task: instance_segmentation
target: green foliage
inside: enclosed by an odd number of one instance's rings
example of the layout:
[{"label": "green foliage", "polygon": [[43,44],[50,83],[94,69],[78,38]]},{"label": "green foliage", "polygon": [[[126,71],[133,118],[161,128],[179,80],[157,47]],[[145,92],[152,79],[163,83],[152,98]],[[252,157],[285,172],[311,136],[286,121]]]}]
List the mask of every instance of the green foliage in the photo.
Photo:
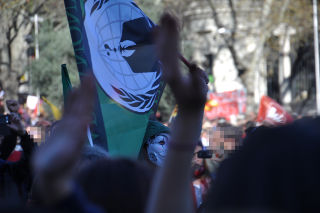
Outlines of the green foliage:
[{"label": "green foliage", "polygon": [[163,6],[162,1],[156,0],[137,0],[135,1],[140,8],[142,10],[143,10],[146,15],[155,23],[157,23],[163,11]]},{"label": "green foliage", "polygon": [[175,100],[171,91],[169,87],[167,86],[166,86],[163,92],[158,108],[158,110],[161,114],[163,121],[166,122],[168,121],[173,110],[175,106]]},{"label": "green foliage", "polygon": [[76,65],[74,55],[74,51],[72,45],[69,29],[66,23],[60,30],[55,30],[54,25],[50,21],[46,21],[40,25],[39,40],[40,56],[39,60],[34,60],[31,66],[31,74],[32,90],[34,94],[39,87],[41,95],[46,96],[49,101],[61,108],[63,101],[63,97],[61,77],[61,64],[67,64],[71,81],[74,86],[78,85],[79,79]]}]

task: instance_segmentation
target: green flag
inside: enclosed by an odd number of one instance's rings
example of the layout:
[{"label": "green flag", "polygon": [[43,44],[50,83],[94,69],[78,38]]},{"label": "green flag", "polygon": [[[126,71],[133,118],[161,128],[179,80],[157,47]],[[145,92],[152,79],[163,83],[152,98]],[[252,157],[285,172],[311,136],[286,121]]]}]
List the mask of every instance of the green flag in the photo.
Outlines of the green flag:
[{"label": "green flag", "polygon": [[69,76],[68,71],[66,65],[67,64],[62,64],[61,67],[61,73],[63,89],[64,103],[66,103],[67,97],[71,90],[72,90],[72,86]]},{"label": "green flag", "polygon": [[151,36],[154,24],[132,0],[87,0],[83,1],[65,0],[65,5],[80,78],[90,72],[94,74],[97,84],[97,103],[94,122],[90,128],[92,135],[93,143],[105,147],[111,155],[137,157],[141,147],[149,118],[156,110],[165,84],[161,79],[161,64],[156,57],[154,47]]}]

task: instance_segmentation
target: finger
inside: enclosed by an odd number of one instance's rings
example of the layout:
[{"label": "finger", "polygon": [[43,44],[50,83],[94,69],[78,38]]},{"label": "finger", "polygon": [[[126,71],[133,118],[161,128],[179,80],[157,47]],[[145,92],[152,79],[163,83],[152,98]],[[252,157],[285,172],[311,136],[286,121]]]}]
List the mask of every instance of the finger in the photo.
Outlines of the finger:
[{"label": "finger", "polygon": [[207,73],[202,69],[198,67],[195,63],[191,63],[191,65],[189,67],[190,74],[192,72],[197,72],[196,74],[201,78],[202,78],[207,85],[209,83],[209,79]]},{"label": "finger", "polygon": [[198,77],[196,78],[202,81],[206,84],[210,83],[209,82],[209,80],[208,76],[205,71],[200,68],[195,64],[192,64],[190,68],[190,71],[191,75]]},{"label": "finger", "polygon": [[197,93],[199,102],[204,103],[205,103],[206,99],[207,91],[208,93],[208,88],[206,80],[204,77],[205,76],[202,70],[195,66],[193,66],[191,71],[190,74],[192,81],[193,86],[194,88],[194,92]]},{"label": "finger", "polygon": [[197,66],[197,71],[202,79],[203,79],[206,84],[210,83],[209,82],[209,79],[207,73],[202,69],[198,67]]},{"label": "finger", "polygon": [[94,107],[96,95],[96,89],[94,79],[95,78],[91,75],[84,79],[80,88],[79,93],[81,93],[81,96],[78,101],[79,101],[82,107],[81,110],[81,114],[86,115],[90,115]]},{"label": "finger", "polygon": [[174,16],[167,12],[165,12],[161,17],[160,21],[160,25],[165,28],[168,29],[168,33],[171,33],[173,35],[178,35],[179,29],[178,21],[177,20]]},{"label": "finger", "polygon": [[90,103],[92,103],[94,101],[96,88],[95,87],[95,83],[93,75],[92,74],[86,77],[85,77],[80,88],[81,92],[82,94],[83,92],[83,97],[86,97],[83,99],[90,100],[89,104]]},{"label": "finger", "polygon": [[[167,13],[163,14],[160,20],[160,25],[157,29],[156,31],[157,33],[157,37],[155,38],[161,38],[160,40],[163,47],[173,50],[177,50],[178,46],[179,31],[178,30],[178,24],[174,17]],[[171,52],[167,52],[167,54],[171,54]],[[175,52],[174,52],[174,54],[179,54]]]},{"label": "finger", "polygon": [[94,105],[94,101],[96,96],[95,93],[95,85],[92,74],[90,76],[83,78],[80,88],[73,90],[68,97],[67,103],[65,109],[65,116],[71,115],[75,115],[80,116],[90,114],[93,109]]}]

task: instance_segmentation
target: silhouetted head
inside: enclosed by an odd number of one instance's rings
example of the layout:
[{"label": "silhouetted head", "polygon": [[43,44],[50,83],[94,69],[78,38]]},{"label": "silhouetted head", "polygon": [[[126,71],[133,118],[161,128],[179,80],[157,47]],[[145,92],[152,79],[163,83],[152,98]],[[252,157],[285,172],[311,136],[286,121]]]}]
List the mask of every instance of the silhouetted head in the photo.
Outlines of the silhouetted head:
[{"label": "silhouetted head", "polygon": [[245,139],[243,146],[222,163],[217,172],[217,176],[213,184],[206,208],[206,212],[241,212],[250,210],[257,211],[303,212],[320,211],[319,193],[320,189],[320,118],[314,119],[305,119],[297,121],[289,125],[275,128],[263,127],[258,128]]},{"label": "silhouetted head", "polygon": [[145,207],[150,189],[153,173],[151,169],[140,162],[128,159],[102,159],[92,164],[80,172],[78,176],[77,181],[82,188],[89,201],[103,208],[106,212],[111,213],[140,212],[144,212]]}]

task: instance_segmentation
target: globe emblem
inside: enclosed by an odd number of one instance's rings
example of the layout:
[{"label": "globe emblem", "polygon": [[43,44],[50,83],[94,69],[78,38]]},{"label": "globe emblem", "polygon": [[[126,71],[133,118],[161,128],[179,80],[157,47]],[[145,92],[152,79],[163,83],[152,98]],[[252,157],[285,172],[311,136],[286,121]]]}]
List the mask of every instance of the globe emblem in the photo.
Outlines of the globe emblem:
[{"label": "globe emblem", "polygon": [[152,107],[157,94],[157,89],[159,88],[161,76],[161,69],[160,62],[156,59],[153,45],[150,38],[148,38],[153,27],[153,24],[135,4],[130,1],[120,0],[108,0],[105,4],[101,3],[92,13],[96,0],[88,0],[85,5],[86,15],[84,23],[89,45],[92,64],[93,72],[100,86],[108,96],[129,110],[139,113],[148,112]]}]

